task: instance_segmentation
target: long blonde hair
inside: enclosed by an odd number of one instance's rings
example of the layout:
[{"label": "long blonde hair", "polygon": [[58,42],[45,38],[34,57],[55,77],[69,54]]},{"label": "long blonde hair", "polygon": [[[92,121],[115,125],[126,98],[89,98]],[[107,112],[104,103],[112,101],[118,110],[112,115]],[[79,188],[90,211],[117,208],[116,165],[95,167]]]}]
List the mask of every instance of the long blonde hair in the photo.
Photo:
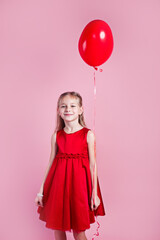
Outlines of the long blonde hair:
[{"label": "long blonde hair", "polygon": [[[72,97],[76,97],[74,98],[78,99],[79,107],[82,107],[82,98],[80,94],[76,92],[72,91],[67,91],[69,92],[65,92],[60,95],[57,102],[57,110],[58,111],[60,103],[60,102],[63,98],[64,97],[68,95]],[[65,126],[64,120],[60,117],[62,116],[59,116],[58,112],[57,112],[56,119],[56,125],[54,133],[55,132],[59,130],[64,128]],[[80,116],[79,114],[79,118],[78,121],[81,126],[86,127],[87,127],[85,123],[84,117],[84,113],[83,112]]]}]

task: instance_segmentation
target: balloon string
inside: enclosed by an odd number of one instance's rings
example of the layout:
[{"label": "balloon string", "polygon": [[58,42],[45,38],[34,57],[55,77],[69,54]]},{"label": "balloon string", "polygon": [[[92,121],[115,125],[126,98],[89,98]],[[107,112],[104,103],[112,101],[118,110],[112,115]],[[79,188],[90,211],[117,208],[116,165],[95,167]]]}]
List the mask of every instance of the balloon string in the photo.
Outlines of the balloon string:
[{"label": "balloon string", "polygon": [[100,225],[98,221],[97,220],[97,216],[95,216],[97,224],[98,224],[96,231],[96,234],[95,232],[92,238],[92,240],[94,240],[96,236],[99,236],[98,228],[100,228]]},{"label": "balloon string", "polygon": [[[93,126],[93,130],[95,136],[95,123],[96,109],[96,85],[95,70],[94,72],[94,117],[93,121],[94,119]],[[95,185],[94,187],[95,183],[94,181],[95,167],[95,163],[94,161],[93,172],[93,193],[92,191],[93,196],[92,194],[93,200],[93,207],[95,204]],[[95,160],[96,158],[96,143],[94,138],[94,150]]]},{"label": "balloon string", "polygon": [[[96,85],[95,70],[94,73],[94,112],[93,131],[95,135],[95,127],[96,111]],[[93,208],[95,204],[95,184],[94,180],[95,170],[95,164],[94,162],[93,171],[93,190],[92,195],[93,193],[92,197],[93,201]],[[97,225],[96,233],[92,236],[96,235],[94,236],[97,236],[99,235],[98,229],[100,228],[100,225],[97,219],[97,216],[95,216],[98,227]],[[94,138],[94,148],[95,160],[96,158],[96,143]],[[93,68],[97,71],[98,69],[101,73],[103,70],[104,69],[99,69],[96,67]],[[91,239],[93,240],[96,238],[94,237]]]}]

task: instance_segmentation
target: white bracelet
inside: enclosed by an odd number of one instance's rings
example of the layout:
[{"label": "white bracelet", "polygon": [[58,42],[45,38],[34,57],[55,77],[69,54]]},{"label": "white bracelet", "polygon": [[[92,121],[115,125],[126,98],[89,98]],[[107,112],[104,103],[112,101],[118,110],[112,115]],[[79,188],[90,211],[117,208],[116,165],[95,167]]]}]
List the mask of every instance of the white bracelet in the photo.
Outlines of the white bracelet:
[{"label": "white bracelet", "polygon": [[39,193],[38,192],[37,196],[43,197],[43,194]]}]

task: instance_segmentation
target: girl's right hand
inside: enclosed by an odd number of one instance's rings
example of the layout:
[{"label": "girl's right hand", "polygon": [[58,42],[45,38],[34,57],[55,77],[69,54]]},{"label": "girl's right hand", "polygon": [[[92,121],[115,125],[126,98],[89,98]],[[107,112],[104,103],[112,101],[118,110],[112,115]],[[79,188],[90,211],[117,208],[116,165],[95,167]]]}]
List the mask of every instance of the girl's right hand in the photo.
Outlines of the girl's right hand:
[{"label": "girl's right hand", "polygon": [[39,206],[43,207],[43,197],[37,196],[36,195],[35,202],[37,206]]}]

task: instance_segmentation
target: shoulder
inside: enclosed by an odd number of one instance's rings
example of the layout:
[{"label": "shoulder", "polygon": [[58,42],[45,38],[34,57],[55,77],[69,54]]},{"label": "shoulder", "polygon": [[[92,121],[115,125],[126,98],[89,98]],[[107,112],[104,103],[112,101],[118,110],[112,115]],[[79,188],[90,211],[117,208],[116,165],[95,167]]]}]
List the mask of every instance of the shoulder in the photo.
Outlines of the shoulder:
[{"label": "shoulder", "polygon": [[55,143],[56,142],[57,132],[58,131],[54,131],[51,136],[51,143]]},{"label": "shoulder", "polygon": [[54,138],[56,137],[58,131],[54,130],[56,131],[53,132],[51,137]]},{"label": "shoulder", "polygon": [[95,134],[94,133],[90,128],[87,133],[87,143],[90,144],[94,143],[95,138]]},{"label": "shoulder", "polygon": [[62,133],[63,133],[63,129],[58,129],[60,130],[54,130],[54,131],[51,136],[51,141],[56,142],[57,141],[57,137]]}]

